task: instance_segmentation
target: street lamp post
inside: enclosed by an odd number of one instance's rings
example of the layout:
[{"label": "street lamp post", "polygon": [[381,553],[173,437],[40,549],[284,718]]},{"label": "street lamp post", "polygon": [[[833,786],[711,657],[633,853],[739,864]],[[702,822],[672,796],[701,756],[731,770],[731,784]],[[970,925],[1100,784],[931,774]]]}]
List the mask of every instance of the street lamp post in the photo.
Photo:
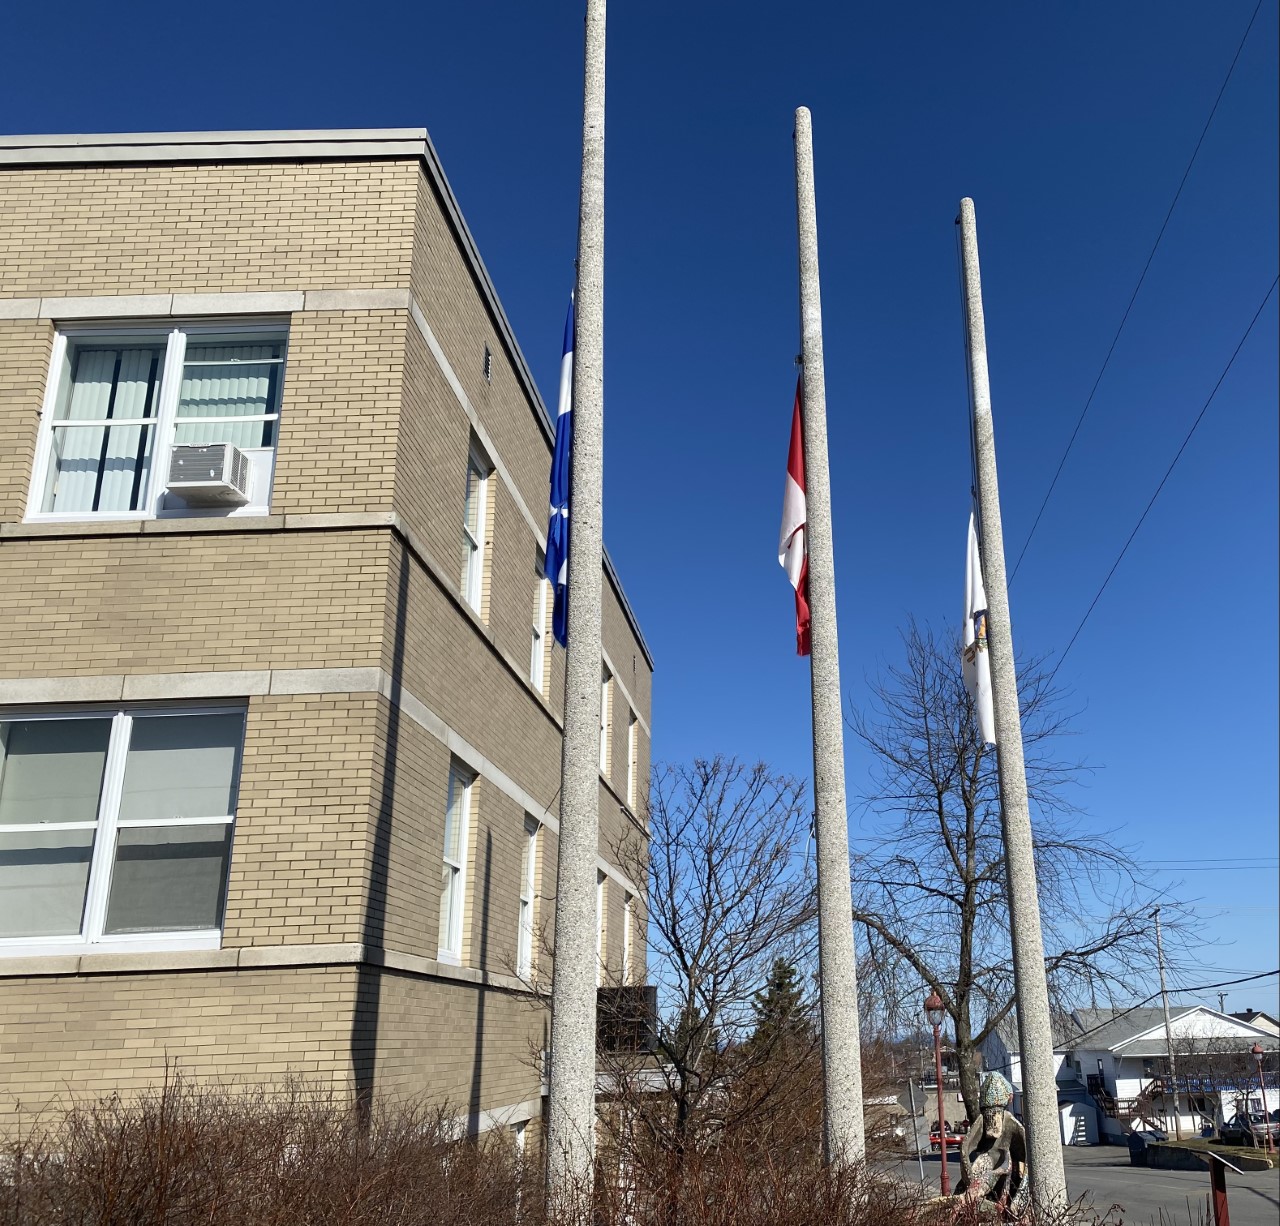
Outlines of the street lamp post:
[{"label": "street lamp post", "polygon": [[1264,1049],[1256,1042],[1250,1050],[1257,1063],[1258,1075],[1260,1087],[1264,1134],[1266,1150],[1270,1153],[1274,1151],[1274,1143],[1271,1135],[1270,1118],[1267,1108],[1266,1090],[1263,1067]]},{"label": "street lamp post", "polygon": [[942,1196],[949,1196],[951,1192],[947,1154],[947,1132],[944,1108],[941,1041],[941,1028],[945,1015],[945,1004],[936,992],[932,992],[925,1000],[926,1017],[933,1030],[935,1069],[937,1085],[937,1107],[941,1162],[940,1184]]}]

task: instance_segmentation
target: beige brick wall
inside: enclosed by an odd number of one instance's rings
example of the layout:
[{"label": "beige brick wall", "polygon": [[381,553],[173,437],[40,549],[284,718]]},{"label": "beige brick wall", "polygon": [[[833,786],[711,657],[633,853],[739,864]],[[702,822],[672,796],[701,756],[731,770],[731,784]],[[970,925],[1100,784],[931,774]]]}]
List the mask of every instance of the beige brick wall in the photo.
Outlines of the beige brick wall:
[{"label": "beige brick wall", "polygon": [[230,531],[189,536],[45,538],[0,542],[0,585],[8,607],[5,650],[0,656],[0,677],[60,676],[376,665],[381,651],[389,533],[376,531],[261,533]]},{"label": "beige brick wall", "polygon": [[5,168],[0,177],[0,297],[16,297],[293,290],[303,288],[365,288],[407,285],[421,170],[413,159],[370,162],[329,163]]},{"label": "beige brick wall", "polygon": [[376,1003],[377,1054],[374,1075],[375,1085],[397,1095],[422,1095],[462,1116],[537,1099],[540,1091],[535,1054],[549,1045],[549,1017],[544,1003],[500,990],[436,981],[426,991],[420,979],[389,972],[380,977]]},{"label": "beige brick wall", "polygon": [[377,751],[384,746],[382,710],[387,704],[373,695],[255,696],[249,704],[223,941],[223,947],[360,942],[367,939],[365,910],[373,848],[370,816],[379,788]]},{"label": "beige brick wall", "polygon": [[491,1110],[538,1098],[538,1078],[529,1055],[547,1044],[545,1006],[507,992],[352,966],[8,979],[0,996],[0,1135],[64,1107],[117,1093],[126,1098],[163,1082],[167,1071],[232,1088],[279,1087],[290,1079],[348,1094],[356,1083],[353,1046],[359,1055],[365,1032],[378,1036],[372,1068],[361,1062],[362,1079],[371,1073],[374,1092],[393,1098],[420,1096],[460,1114]]},{"label": "beige brick wall", "polygon": [[5,980],[0,995],[0,1131],[34,1118],[61,1103],[118,1092],[127,1096],[164,1079],[166,1059],[190,1077],[232,1083],[279,1083],[292,1074],[344,1089],[351,1085],[350,1038],[355,975],[354,967],[279,970],[77,976]]},{"label": "beige brick wall", "polygon": [[49,323],[33,320],[0,320],[0,522],[20,520],[25,512],[47,370],[50,360],[54,332]]},{"label": "beige brick wall", "polygon": [[[498,332],[431,187],[424,177],[420,185],[416,215],[411,287],[437,339],[479,419],[511,474],[525,504],[540,516],[546,503],[551,447],[519,383],[513,361],[499,340]],[[486,344],[493,354],[491,383],[483,379],[483,355]]]},{"label": "beige brick wall", "polygon": [[280,435],[270,508],[274,513],[309,514],[390,510],[395,472],[397,433],[404,369],[406,311],[304,312],[293,315],[281,405]]}]

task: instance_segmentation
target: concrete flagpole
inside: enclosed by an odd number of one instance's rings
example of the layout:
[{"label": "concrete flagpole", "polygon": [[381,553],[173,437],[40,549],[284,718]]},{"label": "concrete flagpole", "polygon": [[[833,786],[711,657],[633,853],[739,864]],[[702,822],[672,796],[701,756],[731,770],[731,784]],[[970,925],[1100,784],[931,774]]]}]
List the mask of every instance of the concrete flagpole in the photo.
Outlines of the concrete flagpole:
[{"label": "concrete flagpole", "polygon": [[552,1206],[570,1222],[589,1222],[594,1175],[597,968],[596,881],[599,829],[599,763],[602,649],[603,325],[605,38],[606,0],[586,0],[582,158],[575,307],[576,335],[573,364],[572,497],[569,522],[567,650],[555,920],[547,1142],[547,1191]]},{"label": "concrete flagpole", "polygon": [[833,543],[811,114],[802,106],[795,112],[795,144],[803,380],[803,413],[809,586],[816,854],[818,875],[819,959],[824,1075],[824,1145],[827,1162],[840,1166],[862,1162],[865,1154],[858,1004],[845,789],[842,702],[839,667]]},{"label": "concrete flagpole", "polygon": [[1029,1177],[1036,1204],[1055,1207],[1066,1204],[1066,1183],[1062,1153],[1043,940],[1028,798],[1001,521],[975,214],[972,199],[964,198],[960,208],[963,283],[984,576],[988,605],[988,647],[990,658],[1018,1020],[1021,1041],[1024,1114],[1027,1132]]}]

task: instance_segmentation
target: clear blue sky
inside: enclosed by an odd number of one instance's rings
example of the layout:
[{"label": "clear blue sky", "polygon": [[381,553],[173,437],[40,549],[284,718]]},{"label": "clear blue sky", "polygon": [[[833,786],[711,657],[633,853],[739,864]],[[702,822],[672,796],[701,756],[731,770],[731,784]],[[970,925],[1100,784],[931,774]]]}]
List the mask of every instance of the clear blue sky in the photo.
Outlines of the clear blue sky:
[{"label": "clear blue sky", "polygon": [[[1251,13],[1255,1],[947,5],[650,3],[611,10],[607,158],[607,539],[656,656],[655,752],[666,759],[728,751],[808,774],[807,668],[793,652],[789,588],[774,558],[797,344],[791,116],[801,102],[814,112],[844,683],[852,700],[897,648],[897,629],[908,615],[952,626],[960,615],[968,476],[966,410],[952,221],[962,194],[977,201],[1007,544],[1020,548]],[[6,17],[0,124],[9,132],[428,126],[544,394],[553,393],[575,242],[582,29],[580,4],[225,3],[203,14],[145,0],[114,7],[76,0],[56,6],[15,6]],[[1277,968],[1277,310],[1274,298],[1062,671],[1082,709],[1074,749],[1097,768],[1084,799],[1090,821],[1115,830],[1153,860],[1174,892],[1198,898],[1221,947],[1208,950],[1201,983]],[[1266,0],[1012,596],[1018,649],[1038,654],[1062,649],[1274,276],[1277,264],[1277,11]],[[1229,1007],[1278,1007],[1275,979],[1230,993]],[[864,786],[867,762],[849,748],[850,792]],[[1205,861],[1257,855],[1266,868],[1216,868]]]}]

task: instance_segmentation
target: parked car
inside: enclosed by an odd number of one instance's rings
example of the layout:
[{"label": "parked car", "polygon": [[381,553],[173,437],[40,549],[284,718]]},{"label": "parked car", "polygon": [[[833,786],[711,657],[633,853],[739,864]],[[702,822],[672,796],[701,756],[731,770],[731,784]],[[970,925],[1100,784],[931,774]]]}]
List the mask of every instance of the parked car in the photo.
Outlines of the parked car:
[{"label": "parked car", "polygon": [[940,1152],[942,1147],[944,1131],[945,1131],[945,1144],[948,1149],[959,1149],[964,1140],[965,1132],[961,1131],[949,1121],[943,1121],[944,1129],[940,1130],[938,1122],[934,1120],[930,1132],[930,1148],[932,1152]]},{"label": "parked car", "polygon": [[1219,1139],[1224,1143],[1244,1145],[1263,1146],[1269,1134],[1273,1145],[1280,1144],[1280,1122],[1272,1122],[1263,1112],[1239,1112],[1219,1128]]}]

